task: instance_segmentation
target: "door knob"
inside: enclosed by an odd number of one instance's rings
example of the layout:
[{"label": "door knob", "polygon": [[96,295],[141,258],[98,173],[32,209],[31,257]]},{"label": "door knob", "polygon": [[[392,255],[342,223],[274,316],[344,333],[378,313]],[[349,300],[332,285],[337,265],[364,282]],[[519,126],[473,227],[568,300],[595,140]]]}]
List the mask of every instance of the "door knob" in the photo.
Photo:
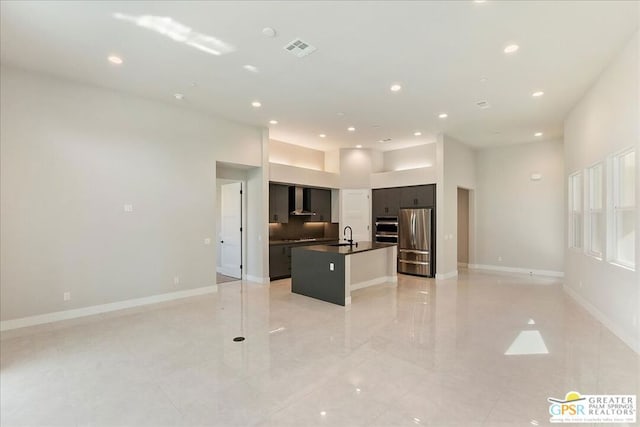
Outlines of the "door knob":
[{"label": "door knob", "polygon": [[225,242],[222,240],[219,242],[223,244]]}]

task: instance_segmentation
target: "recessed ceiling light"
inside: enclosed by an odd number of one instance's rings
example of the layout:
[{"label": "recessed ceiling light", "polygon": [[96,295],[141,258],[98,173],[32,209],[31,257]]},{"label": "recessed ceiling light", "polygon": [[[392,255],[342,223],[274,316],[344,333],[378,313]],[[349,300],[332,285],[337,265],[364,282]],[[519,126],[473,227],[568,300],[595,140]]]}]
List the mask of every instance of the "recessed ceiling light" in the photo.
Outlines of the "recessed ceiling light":
[{"label": "recessed ceiling light", "polygon": [[480,80],[481,83],[486,83],[488,82],[488,78],[484,77],[483,76]]},{"label": "recessed ceiling light", "polygon": [[391,84],[390,90],[393,92],[397,92],[401,90],[402,88],[403,87],[399,84],[393,84],[392,86]]},{"label": "recessed ceiling light", "polygon": [[356,145],[356,148],[362,148],[362,146],[363,145],[360,144]]},{"label": "recessed ceiling light", "polygon": [[257,101],[253,101],[251,104],[254,108],[258,108],[262,106],[261,102]]},{"label": "recessed ceiling light", "polygon": [[322,138],[326,138],[326,134],[319,134],[319,137]]},{"label": "recessed ceiling light", "polygon": [[175,99],[179,100],[183,100],[184,98],[184,94],[180,93],[175,93],[174,95]]},{"label": "recessed ceiling light", "polygon": [[519,46],[516,44],[510,44],[504,48],[504,53],[509,54],[515,53],[515,52],[519,50]]},{"label": "recessed ceiling light", "polygon": [[257,67],[249,64],[245,65],[243,65],[243,68],[248,71],[255,73],[258,73],[259,71]]},{"label": "recessed ceiling light", "polygon": [[346,129],[350,132],[354,132],[356,130],[355,127],[351,126]]},{"label": "recessed ceiling light", "polygon": [[534,135],[534,136],[539,137],[543,135],[543,133],[541,132],[536,132]]},{"label": "recessed ceiling light", "polygon": [[531,94],[532,97],[540,97],[544,95],[544,92],[542,91],[536,91]]},{"label": "recessed ceiling light", "polygon": [[420,136],[423,134],[419,131],[417,131],[412,135],[416,136]]},{"label": "recessed ceiling light", "polygon": [[448,114],[446,113],[441,113],[437,116],[441,119],[444,119],[448,117]]},{"label": "recessed ceiling light", "polygon": [[108,57],[108,61],[116,65],[120,65],[123,63],[123,59],[121,57],[114,55],[112,55]]},{"label": "recessed ceiling light", "polygon": [[346,114],[343,112],[338,112],[337,115],[342,117],[343,116]]},{"label": "recessed ceiling light", "polygon": [[278,121],[276,120],[270,120],[269,123],[274,125],[278,124]]},{"label": "recessed ceiling light", "polygon": [[479,4],[485,3],[487,1],[485,0],[474,0],[474,3]]}]

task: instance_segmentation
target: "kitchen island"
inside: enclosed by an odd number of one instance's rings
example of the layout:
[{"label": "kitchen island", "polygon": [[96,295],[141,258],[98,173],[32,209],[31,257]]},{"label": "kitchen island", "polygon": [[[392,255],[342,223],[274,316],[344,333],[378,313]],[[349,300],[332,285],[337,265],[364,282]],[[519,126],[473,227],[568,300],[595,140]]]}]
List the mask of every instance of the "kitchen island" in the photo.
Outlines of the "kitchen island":
[{"label": "kitchen island", "polygon": [[351,292],[357,289],[384,283],[397,284],[397,245],[388,243],[368,242],[358,242],[357,244],[327,245],[317,245],[292,248],[291,292],[344,306],[351,304]]}]

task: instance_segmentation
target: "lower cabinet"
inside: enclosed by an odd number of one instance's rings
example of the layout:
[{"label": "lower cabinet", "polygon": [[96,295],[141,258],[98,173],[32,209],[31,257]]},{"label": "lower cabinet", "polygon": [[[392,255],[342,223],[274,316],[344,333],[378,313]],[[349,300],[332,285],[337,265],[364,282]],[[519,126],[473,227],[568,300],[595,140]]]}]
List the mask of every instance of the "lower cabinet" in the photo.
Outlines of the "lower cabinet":
[{"label": "lower cabinet", "polygon": [[289,277],[291,273],[291,245],[272,245],[269,249],[269,269],[270,279],[272,280]]}]

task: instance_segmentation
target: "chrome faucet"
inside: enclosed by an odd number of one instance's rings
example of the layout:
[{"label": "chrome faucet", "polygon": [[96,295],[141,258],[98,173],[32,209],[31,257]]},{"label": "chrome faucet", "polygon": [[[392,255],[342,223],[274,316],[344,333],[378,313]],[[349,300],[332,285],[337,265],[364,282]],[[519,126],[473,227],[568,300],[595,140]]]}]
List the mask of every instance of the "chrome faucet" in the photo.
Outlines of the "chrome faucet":
[{"label": "chrome faucet", "polygon": [[[343,236],[344,240],[348,241],[350,246],[353,246],[353,240],[352,235],[353,231],[351,227],[349,226],[345,226],[343,232]],[[346,238],[346,234],[348,228],[349,232],[349,239]]]}]

